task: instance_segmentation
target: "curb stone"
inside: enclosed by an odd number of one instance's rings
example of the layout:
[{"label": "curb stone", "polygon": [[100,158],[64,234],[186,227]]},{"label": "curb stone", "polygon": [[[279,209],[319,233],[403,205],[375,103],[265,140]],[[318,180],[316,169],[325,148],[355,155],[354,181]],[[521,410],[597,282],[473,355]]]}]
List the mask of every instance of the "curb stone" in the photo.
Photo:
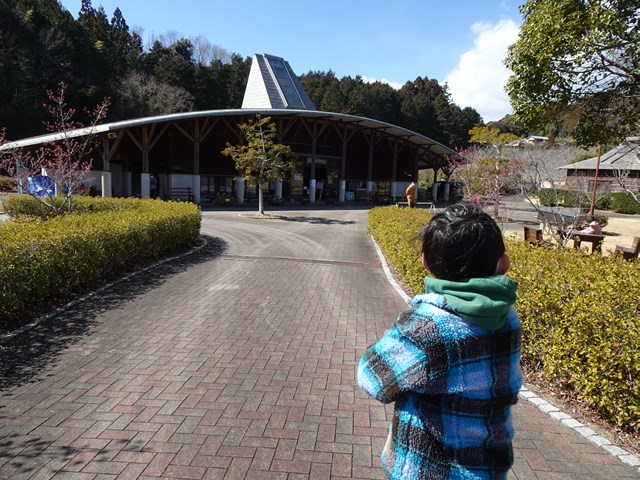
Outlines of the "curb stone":
[{"label": "curb stone", "polygon": [[550,415],[550,416],[564,425],[574,430],[591,442],[602,448],[612,455],[626,464],[636,468],[640,474],[640,458],[611,443],[609,440],[599,435],[593,430],[573,418],[525,387],[521,387],[520,395],[536,406],[539,410]]}]

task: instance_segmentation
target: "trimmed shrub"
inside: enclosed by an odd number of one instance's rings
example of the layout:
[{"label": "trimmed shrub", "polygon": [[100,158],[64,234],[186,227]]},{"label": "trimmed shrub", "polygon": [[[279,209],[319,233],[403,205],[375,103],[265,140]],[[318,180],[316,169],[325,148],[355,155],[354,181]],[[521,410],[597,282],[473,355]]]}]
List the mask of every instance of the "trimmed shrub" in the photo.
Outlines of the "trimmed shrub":
[{"label": "trimmed shrub", "polygon": [[419,209],[399,208],[392,206],[374,208],[369,212],[368,231],[379,245],[384,252],[385,256],[401,278],[408,290],[414,295],[424,292],[424,280],[425,272],[420,260],[421,244],[418,235],[422,229],[432,217],[427,211]]},{"label": "trimmed shrub", "polygon": [[6,330],[104,282],[170,254],[184,249],[198,240],[200,228],[201,214],[198,205],[182,202],[167,202],[158,200],[118,199],[101,199],[100,205],[111,206],[103,211],[67,214],[46,220],[38,218],[18,218],[0,226],[0,331]]},{"label": "trimmed shrub", "polygon": [[[538,191],[538,199],[540,204],[545,206],[584,207],[589,207],[591,203],[591,196],[585,192],[579,192],[561,189],[543,188]],[[632,196],[625,192],[615,192],[613,193],[599,193],[596,198],[595,208],[603,210],[612,210],[618,213],[633,214],[640,214],[640,202],[634,200]]]},{"label": "trimmed shrub", "polygon": [[589,207],[591,202],[591,196],[585,192],[576,191],[557,188],[543,188],[538,191],[538,195],[539,203],[544,206],[583,207],[581,208]]},{"label": "trimmed shrub", "polygon": [[[525,242],[507,240],[507,251],[511,258],[510,276],[520,282],[516,306],[523,325],[523,364],[553,381],[560,383],[618,426],[640,432],[640,364],[640,270],[638,262],[626,262],[619,258],[597,254],[589,255],[580,250],[534,247]],[[413,239],[428,220],[428,213],[418,210],[384,207],[371,210],[369,216],[369,230],[398,274],[414,295],[423,292],[424,271],[419,261],[420,244]]]},{"label": "trimmed shrub", "polygon": [[564,191],[550,188],[543,188],[538,190],[538,200],[541,205],[546,206],[557,206],[562,204],[564,199],[563,192]]},{"label": "trimmed shrub", "polygon": [[634,200],[632,196],[628,193],[624,192],[617,192],[612,194],[611,195],[611,201],[610,205],[613,210],[618,213],[633,214],[640,214],[640,202]]},{"label": "trimmed shrub", "polygon": [[[73,209],[73,213],[86,213],[91,212],[129,210],[140,208],[141,204],[139,199],[133,198],[111,198],[78,196],[74,196],[72,205]],[[3,202],[3,207],[6,213],[13,217],[36,217],[44,219],[55,216],[55,212],[42,202],[29,195],[15,195],[6,198]],[[46,199],[47,202],[53,202],[60,206],[65,198],[57,195]]]},{"label": "trimmed shrub", "polygon": [[596,197],[595,208],[601,210],[609,210],[610,208],[611,203],[612,199],[612,193],[601,193],[603,194],[598,194]]},{"label": "trimmed shrub", "polygon": [[640,431],[640,354],[640,319],[638,315],[640,292],[640,269],[637,262],[627,262],[613,256],[590,255],[571,249],[549,249],[532,247],[524,242],[511,241],[507,243],[512,265],[509,275],[520,282],[516,307],[523,323],[523,363],[576,393],[581,399],[595,408],[617,425]]},{"label": "trimmed shrub", "polygon": [[0,175],[0,191],[15,191],[17,188],[17,182],[11,177]]}]

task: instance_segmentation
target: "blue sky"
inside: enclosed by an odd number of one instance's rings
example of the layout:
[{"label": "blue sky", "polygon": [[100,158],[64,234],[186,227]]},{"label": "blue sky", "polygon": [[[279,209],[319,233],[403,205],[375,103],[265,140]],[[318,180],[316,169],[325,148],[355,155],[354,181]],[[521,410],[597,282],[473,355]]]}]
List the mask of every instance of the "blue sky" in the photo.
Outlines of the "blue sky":
[{"label": "blue sky", "polygon": [[[129,26],[140,33],[146,45],[156,36],[175,31],[187,38],[202,35],[215,44],[244,57],[259,53],[267,53],[285,58],[298,75],[313,71],[333,71],[337,77],[359,75],[368,80],[378,79],[399,87],[405,82],[420,76],[447,82],[454,102],[461,107],[471,106],[481,114],[485,121],[497,120],[511,111],[504,88],[509,73],[502,63],[509,45],[516,41],[521,18],[517,8],[525,0],[407,0],[387,1],[325,0],[318,2],[299,0],[273,0],[269,2],[253,0],[128,0],[92,0],[95,9],[102,5],[110,18],[116,7],[120,7]],[[82,0],[61,0],[62,5],[76,17]]]}]

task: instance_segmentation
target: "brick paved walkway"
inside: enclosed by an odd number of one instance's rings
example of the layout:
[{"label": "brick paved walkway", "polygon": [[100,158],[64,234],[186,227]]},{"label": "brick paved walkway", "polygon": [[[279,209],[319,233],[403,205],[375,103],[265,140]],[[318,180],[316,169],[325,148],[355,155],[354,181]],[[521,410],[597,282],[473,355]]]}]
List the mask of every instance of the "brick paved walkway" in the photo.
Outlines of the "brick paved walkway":
[{"label": "brick paved walkway", "polygon": [[[391,410],[364,397],[354,384],[354,370],[361,351],[379,337],[404,304],[386,280],[365,230],[366,211],[337,211],[312,213],[290,212],[285,220],[254,220],[226,212],[204,212],[203,233],[210,237],[208,246],[197,253],[159,267],[116,286],[0,347],[0,479],[122,479],[145,478],[225,479],[382,478],[378,460]],[[638,472],[551,418],[523,399],[515,408],[517,461],[511,479],[599,479],[638,478]]]}]

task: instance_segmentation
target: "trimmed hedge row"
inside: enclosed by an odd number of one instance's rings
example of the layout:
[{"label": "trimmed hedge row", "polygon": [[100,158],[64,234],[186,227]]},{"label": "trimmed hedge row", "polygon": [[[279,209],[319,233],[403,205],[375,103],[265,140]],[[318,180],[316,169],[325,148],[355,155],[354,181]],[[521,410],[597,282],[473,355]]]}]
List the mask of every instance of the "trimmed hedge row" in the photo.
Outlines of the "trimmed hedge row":
[{"label": "trimmed hedge row", "polygon": [[[77,214],[95,212],[131,210],[140,208],[143,204],[139,199],[133,198],[111,198],[97,197],[77,196],[73,198],[73,212]],[[12,217],[36,217],[44,219],[51,218],[55,215],[54,211],[42,202],[35,199],[29,195],[13,195],[5,197],[2,202],[3,210]],[[59,208],[64,201],[64,197],[58,196],[54,196],[46,199],[49,202],[55,202]]]},{"label": "trimmed hedge row", "polygon": [[0,191],[12,191],[16,189],[17,187],[17,182],[11,177],[0,175]]},{"label": "trimmed hedge row", "polygon": [[169,254],[185,249],[199,238],[201,215],[198,205],[182,202],[167,202],[159,200],[115,199],[100,199],[99,203],[105,207],[102,211],[83,213],[71,213],[45,220],[37,218],[12,220],[0,226],[0,331],[5,331],[95,286]]},{"label": "trimmed hedge row", "polygon": [[[523,364],[571,390],[615,424],[637,432],[640,428],[640,327],[640,263],[624,261],[613,256],[589,255],[579,250],[536,247],[521,241],[507,240],[507,249],[512,264],[509,275],[520,282],[516,307],[523,323]],[[410,290],[415,294],[424,292],[422,280],[425,274],[419,261],[420,244],[412,240],[428,220],[429,215],[422,211],[382,207],[371,210],[369,217],[369,231]]]},{"label": "trimmed hedge row", "polygon": [[385,256],[407,289],[415,295],[424,291],[423,281],[425,272],[420,260],[421,245],[417,235],[433,215],[424,210],[420,209],[398,208],[394,206],[386,207],[378,207],[370,210],[368,220],[368,231],[373,237],[383,251]]},{"label": "trimmed hedge row", "polygon": [[[560,189],[543,188],[538,191],[538,198],[541,205],[546,206],[583,207],[589,207],[591,203],[591,197],[589,193]],[[625,192],[615,192],[611,193],[598,194],[596,198],[595,208],[602,210],[611,210],[617,213],[634,214],[640,214],[640,203],[634,200],[632,196]]]}]

